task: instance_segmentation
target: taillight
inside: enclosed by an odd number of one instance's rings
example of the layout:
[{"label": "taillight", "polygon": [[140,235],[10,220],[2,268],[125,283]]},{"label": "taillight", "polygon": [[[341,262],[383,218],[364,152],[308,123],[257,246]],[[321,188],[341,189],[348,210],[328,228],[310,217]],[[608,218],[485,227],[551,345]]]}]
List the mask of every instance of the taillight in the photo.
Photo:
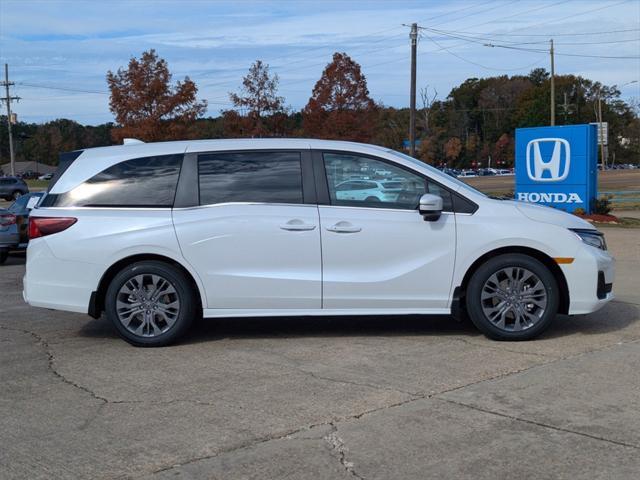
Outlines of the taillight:
[{"label": "taillight", "polygon": [[16,216],[12,214],[1,214],[0,217],[0,226],[4,227],[12,225],[16,223]]},{"label": "taillight", "polygon": [[28,231],[29,239],[33,239],[61,232],[65,230],[77,222],[77,219],[72,217],[30,217],[29,222]]}]

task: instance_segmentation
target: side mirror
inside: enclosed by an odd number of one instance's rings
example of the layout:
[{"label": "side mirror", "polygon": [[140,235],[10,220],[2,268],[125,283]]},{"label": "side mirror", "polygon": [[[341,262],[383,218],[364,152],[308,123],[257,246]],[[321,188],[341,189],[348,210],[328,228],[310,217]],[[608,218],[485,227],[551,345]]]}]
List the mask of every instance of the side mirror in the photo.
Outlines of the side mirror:
[{"label": "side mirror", "polygon": [[437,195],[426,193],[420,197],[418,210],[423,217],[425,221],[435,221],[439,219],[441,215],[443,207],[443,201],[441,197]]}]

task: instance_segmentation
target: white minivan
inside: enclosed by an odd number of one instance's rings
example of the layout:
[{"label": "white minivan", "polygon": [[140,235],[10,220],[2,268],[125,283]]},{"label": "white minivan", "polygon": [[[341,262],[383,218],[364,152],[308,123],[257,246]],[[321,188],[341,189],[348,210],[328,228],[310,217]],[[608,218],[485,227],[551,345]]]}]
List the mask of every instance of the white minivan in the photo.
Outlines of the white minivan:
[{"label": "white minivan", "polygon": [[[601,233],[577,217],[555,209],[489,197],[458,180],[408,156],[386,148],[349,142],[300,139],[250,139],[144,143],[131,140],[122,145],[65,153],[50,188],[30,217],[24,297],[31,306],[85,313],[97,318],[104,312],[124,339],[137,346],[161,346],[177,340],[197,317],[438,314],[467,315],[480,330],[493,339],[524,340],[540,334],[558,314],[584,314],[595,311],[613,298],[614,263]],[[400,187],[392,195],[345,197],[338,186],[378,170],[388,171]]]}]

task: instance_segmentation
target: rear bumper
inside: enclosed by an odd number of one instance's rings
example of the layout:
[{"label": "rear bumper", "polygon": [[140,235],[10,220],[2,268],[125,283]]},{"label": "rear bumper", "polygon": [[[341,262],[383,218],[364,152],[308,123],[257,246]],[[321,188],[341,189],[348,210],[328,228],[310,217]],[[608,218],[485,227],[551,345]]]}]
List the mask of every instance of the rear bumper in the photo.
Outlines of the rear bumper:
[{"label": "rear bumper", "polygon": [[11,250],[19,248],[19,234],[16,232],[0,232],[0,250]]},{"label": "rear bumper", "polygon": [[27,256],[26,273],[23,279],[23,298],[30,306],[82,313],[88,313],[92,293],[96,288],[103,270],[99,265],[82,262],[62,260],[54,256],[47,244],[45,239],[36,239],[30,243]]}]

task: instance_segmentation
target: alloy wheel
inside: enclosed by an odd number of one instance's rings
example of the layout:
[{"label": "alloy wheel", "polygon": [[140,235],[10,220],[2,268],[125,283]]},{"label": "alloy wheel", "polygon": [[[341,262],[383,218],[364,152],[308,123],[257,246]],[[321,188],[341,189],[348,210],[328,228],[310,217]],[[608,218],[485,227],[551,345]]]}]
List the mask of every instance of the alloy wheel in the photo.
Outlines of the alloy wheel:
[{"label": "alloy wheel", "polygon": [[485,282],[481,291],[481,304],[484,315],[494,326],[502,330],[512,332],[525,330],[532,327],[542,319],[548,302],[547,294],[545,286],[538,276],[530,270],[520,267],[506,267],[495,272]]},{"label": "alloy wheel", "polygon": [[119,321],[128,331],[138,336],[149,337],[155,337],[168,331],[175,323],[180,312],[180,301],[175,287],[170,281],[160,275],[154,274],[139,274],[127,279],[118,292],[116,303],[116,310]]}]

